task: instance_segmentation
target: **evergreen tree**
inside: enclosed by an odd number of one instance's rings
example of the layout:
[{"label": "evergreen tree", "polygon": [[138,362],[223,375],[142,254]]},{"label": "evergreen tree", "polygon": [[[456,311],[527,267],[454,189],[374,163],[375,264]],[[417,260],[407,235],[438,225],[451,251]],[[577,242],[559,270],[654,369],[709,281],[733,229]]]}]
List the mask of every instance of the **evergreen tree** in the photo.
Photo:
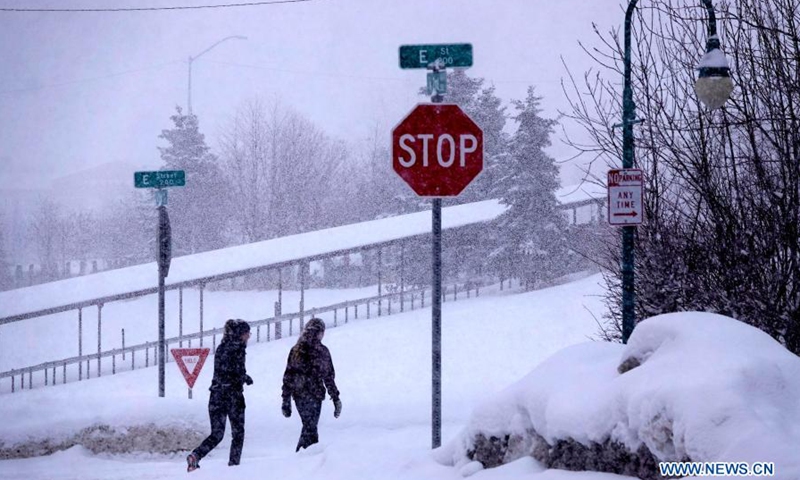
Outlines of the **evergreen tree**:
[{"label": "evergreen tree", "polygon": [[484,148],[484,166],[483,171],[457,198],[446,201],[445,205],[468,203],[492,198],[495,181],[494,169],[507,150],[508,137],[503,131],[506,119],[506,107],[502,106],[500,98],[496,96],[494,86],[484,87],[485,79],[469,77],[464,70],[456,69],[448,72],[447,84],[447,92],[444,96],[444,102],[457,104],[483,130]]},{"label": "evergreen tree", "polygon": [[183,115],[180,107],[176,107],[178,114],[171,116],[175,128],[163,131],[159,138],[164,138],[170,145],[158,148],[167,169],[186,171],[186,183],[184,187],[170,188],[168,202],[173,238],[173,254],[189,254],[224,247],[226,238],[228,212],[227,187],[216,157],[205,144],[204,135],[200,133],[198,120],[195,115]]},{"label": "evergreen tree", "polygon": [[11,265],[7,262],[5,246],[5,240],[4,236],[5,226],[2,215],[0,215],[0,226],[4,227],[0,229],[0,291],[12,288],[13,284]]},{"label": "evergreen tree", "polygon": [[559,186],[559,172],[554,160],[542,150],[550,145],[550,137],[556,124],[554,120],[541,118],[540,98],[535,95],[533,87],[529,87],[526,100],[513,102],[517,114],[513,117],[518,127],[510,141],[509,152],[496,166],[495,171],[497,178],[496,191],[508,210],[497,219],[496,246],[491,255],[493,266],[504,276],[513,275],[526,281],[527,285],[534,286],[564,273],[561,267],[566,260],[567,251],[565,233],[567,221],[560,209],[555,195]]}]

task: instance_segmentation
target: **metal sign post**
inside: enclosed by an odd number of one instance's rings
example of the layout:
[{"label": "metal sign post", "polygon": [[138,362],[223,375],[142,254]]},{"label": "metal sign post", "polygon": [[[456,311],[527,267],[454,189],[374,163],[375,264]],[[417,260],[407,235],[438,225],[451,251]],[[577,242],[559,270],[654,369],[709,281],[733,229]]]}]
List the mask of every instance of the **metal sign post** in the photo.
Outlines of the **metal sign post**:
[{"label": "metal sign post", "polygon": [[165,187],[180,186],[185,186],[185,173],[182,169],[174,171],[158,171],[134,172],[134,188],[157,188],[154,195],[158,212],[157,240],[158,288],[158,324],[159,334],[158,355],[159,397],[165,397],[165,373],[166,353],[165,330],[165,279],[168,275],[172,256],[172,249],[171,228],[167,208],[168,196]]},{"label": "metal sign post", "polygon": [[442,350],[441,342],[442,264],[441,256],[442,205],[441,196],[457,196],[483,170],[483,131],[456,105],[441,105],[447,87],[446,67],[467,67],[472,65],[472,44],[453,44],[449,45],[405,45],[400,47],[400,68],[425,68],[431,71],[427,76],[427,89],[433,105],[418,105],[392,132],[393,169],[419,196],[432,197],[432,448],[441,447],[441,412],[442,394],[441,390]]},{"label": "metal sign post", "polygon": [[635,230],[638,225],[642,223],[643,211],[643,174],[641,170],[632,168],[609,170],[607,179],[608,191],[608,224],[622,226],[622,319],[622,336],[623,344],[627,342],[634,328],[635,320],[634,246]]}]

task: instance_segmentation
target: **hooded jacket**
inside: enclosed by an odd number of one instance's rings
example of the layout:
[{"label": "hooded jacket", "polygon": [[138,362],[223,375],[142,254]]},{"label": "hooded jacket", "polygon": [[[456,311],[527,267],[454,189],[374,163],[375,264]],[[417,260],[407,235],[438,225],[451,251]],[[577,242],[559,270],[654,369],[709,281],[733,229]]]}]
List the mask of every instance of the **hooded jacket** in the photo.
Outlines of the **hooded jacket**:
[{"label": "hooded jacket", "polygon": [[235,392],[242,392],[244,383],[247,376],[245,365],[246,355],[246,345],[237,339],[231,338],[226,335],[220,343],[215,353],[214,368],[214,373],[210,389],[211,391],[224,390]]},{"label": "hooded jacket", "polygon": [[326,388],[333,401],[339,400],[339,391],[335,383],[335,372],[330,353],[327,347],[321,343],[312,328],[303,332],[299,341],[291,350],[288,356],[286,369],[283,377],[282,396],[285,401],[292,397],[311,398],[324,401]]}]

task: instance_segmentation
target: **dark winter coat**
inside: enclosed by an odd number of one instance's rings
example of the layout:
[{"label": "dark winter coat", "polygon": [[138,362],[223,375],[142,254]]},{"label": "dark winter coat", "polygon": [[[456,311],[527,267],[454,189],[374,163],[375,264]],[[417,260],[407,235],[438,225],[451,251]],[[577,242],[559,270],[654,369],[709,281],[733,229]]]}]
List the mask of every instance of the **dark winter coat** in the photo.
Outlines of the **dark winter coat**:
[{"label": "dark winter coat", "polygon": [[216,350],[214,364],[214,372],[210,390],[213,391],[220,390],[234,392],[243,392],[243,385],[248,377],[245,366],[246,354],[246,345],[240,341],[224,337],[220,344]]},{"label": "dark winter coat", "polygon": [[301,341],[292,348],[287,359],[287,365],[283,379],[282,395],[285,400],[291,397],[298,398],[312,398],[324,401],[326,388],[332,400],[337,401],[340,393],[335,384],[335,372],[330,353],[327,347],[317,341],[305,342]]}]

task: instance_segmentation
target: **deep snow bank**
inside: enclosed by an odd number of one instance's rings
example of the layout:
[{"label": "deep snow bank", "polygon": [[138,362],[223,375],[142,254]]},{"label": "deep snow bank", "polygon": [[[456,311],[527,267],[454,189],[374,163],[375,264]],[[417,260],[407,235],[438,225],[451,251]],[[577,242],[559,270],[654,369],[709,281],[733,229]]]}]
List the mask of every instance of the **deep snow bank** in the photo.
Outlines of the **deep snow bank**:
[{"label": "deep snow bank", "polygon": [[529,454],[548,466],[576,469],[584,468],[642,476],[658,461],[764,461],[776,463],[776,477],[800,479],[800,360],[766,334],[734,319],[709,313],[678,313],[653,317],[637,325],[628,345],[594,342],[569,347],[552,356],[520,381],[474,411],[469,423],[462,433],[435,453],[439,462],[461,467],[483,455],[491,463],[505,463]]}]

